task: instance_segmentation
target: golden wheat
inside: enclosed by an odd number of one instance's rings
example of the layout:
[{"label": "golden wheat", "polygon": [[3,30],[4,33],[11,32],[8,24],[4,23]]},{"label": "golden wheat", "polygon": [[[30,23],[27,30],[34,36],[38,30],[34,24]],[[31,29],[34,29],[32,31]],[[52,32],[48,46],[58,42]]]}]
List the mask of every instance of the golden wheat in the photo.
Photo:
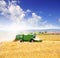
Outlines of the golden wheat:
[{"label": "golden wheat", "polygon": [[42,40],[53,41],[60,41],[60,35],[38,35],[36,36],[42,39]]},{"label": "golden wheat", "polygon": [[0,58],[60,58],[60,41],[42,41],[44,42],[41,42],[37,43],[39,42],[31,43],[27,42],[21,43],[17,42],[3,43],[0,47]]},{"label": "golden wheat", "polygon": [[[49,36],[48,35],[46,36],[46,35],[42,35],[42,36],[38,35],[38,36],[40,36],[41,38],[43,38],[43,42],[32,42],[31,44],[30,42],[22,42],[21,44],[20,42],[5,42],[5,43],[0,43],[0,58],[60,58],[60,41],[57,41],[60,40],[60,36],[56,35],[57,36],[49,35]],[[49,41],[49,40],[51,40]],[[46,38],[45,37],[46,37]],[[54,38],[55,37],[55,38]],[[45,38],[45,39],[44,38]],[[50,39],[51,38],[51,39]],[[45,41],[46,40],[46,41]],[[56,41],[55,40],[56,40]]]}]

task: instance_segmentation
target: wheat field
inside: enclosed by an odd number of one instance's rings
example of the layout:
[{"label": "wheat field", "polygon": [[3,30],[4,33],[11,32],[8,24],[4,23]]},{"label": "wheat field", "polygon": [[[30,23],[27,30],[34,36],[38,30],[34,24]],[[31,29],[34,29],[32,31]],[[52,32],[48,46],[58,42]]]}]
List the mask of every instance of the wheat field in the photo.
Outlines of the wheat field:
[{"label": "wheat field", "polygon": [[[60,38],[58,36],[56,37],[56,35],[54,40],[56,39],[56,41],[51,40],[53,41],[50,41],[46,39],[46,41],[44,40],[41,42],[21,42],[23,43],[17,42],[8,42],[0,43],[0,58],[60,58],[60,41],[57,40],[57,37]],[[53,39],[50,35],[49,39],[51,37]],[[44,37],[45,37],[45,36],[44,35]]]},{"label": "wheat field", "polygon": [[49,34],[51,35],[37,35],[37,37],[38,37],[45,41],[60,41],[60,35],[53,35]]}]

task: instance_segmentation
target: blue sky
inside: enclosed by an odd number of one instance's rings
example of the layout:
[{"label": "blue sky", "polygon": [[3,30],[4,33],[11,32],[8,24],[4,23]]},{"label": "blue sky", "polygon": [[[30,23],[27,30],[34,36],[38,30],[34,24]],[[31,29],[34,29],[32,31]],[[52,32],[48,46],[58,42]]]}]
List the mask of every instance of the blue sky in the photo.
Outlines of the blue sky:
[{"label": "blue sky", "polygon": [[1,27],[0,28],[4,27],[4,28],[8,29],[6,28],[10,28],[6,26],[11,26],[9,27],[17,25],[19,29],[20,26],[20,29],[22,25],[23,27],[21,28],[25,27],[29,28],[33,28],[36,27],[37,29],[40,28],[44,29],[44,28],[48,29],[48,28],[52,29],[53,28],[60,28],[60,0],[33,0],[35,1],[31,0],[2,0],[4,1],[1,0],[0,3],[0,25]]},{"label": "blue sky", "polygon": [[20,4],[21,6],[24,10],[29,9],[34,12],[43,17],[44,20],[46,20],[50,23],[58,25],[60,24],[58,21],[58,20],[60,17],[60,0],[33,0],[35,1],[31,0],[21,0]]}]

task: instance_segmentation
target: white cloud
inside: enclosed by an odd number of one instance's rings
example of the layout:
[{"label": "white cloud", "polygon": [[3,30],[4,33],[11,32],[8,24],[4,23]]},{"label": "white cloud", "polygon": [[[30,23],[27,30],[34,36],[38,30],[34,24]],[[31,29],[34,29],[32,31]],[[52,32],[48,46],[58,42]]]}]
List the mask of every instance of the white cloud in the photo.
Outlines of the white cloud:
[{"label": "white cloud", "polygon": [[38,26],[38,23],[41,21],[42,17],[37,15],[35,14],[37,13],[32,13],[32,17],[30,18],[28,18],[28,23],[32,25],[33,26]]},{"label": "white cloud", "polygon": [[10,19],[17,23],[24,19],[25,15],[25,14],[22,8],[21,8],[17,5],[15,5],[11,4],[11,5],[8,10],[9,10],[10,15]]},{"label": "white cloud", "polygon": [[58,20],[60,23],[60,18]]},{"label": "white cloud", "polygon": [[32,11],[28,9],[25,11],[28,12],[28,13]]},{"label": "white cloud", "polygon": [[[48,24],[48,22],[47,21],[44,21],[42,20],[42,17],[36,14],[36,13],[32,13],[31,10],[28,9],[28,10],[25,11],[20,6],[16,4],[16,0],[15,1],[12,0],[12,1],[9,1],[8,6],[7,3],[5,2],[5,0],[0,1],[0,11],[1,13],[0,14],[3,15],[8,18],[8,20],[11,20],[12,22],[10,23],[10,25],[2,25],[2,24],[0,24],[0,30],[3,30],[6,31],[7,33],[6,33],[6,36],[5,33],[4,33],[1,35],[1,33],[0,33],[0,38],[2,38],[3,40],[2,41],[6,41],[6,40],[13,40],[12,38],[14,38],[16,36],[17,33],[16,32],[20,33],[18,31],[24,31],[24,30],[28,30],[28,29],[52,29],[52,28],[60,28],[51,24]],[[31,15],[30,17],[28,16],[28,18],[25,18],[28,13],[30,13]],[[60,19],[59,20],[60,21]],[[6,38],[4,39],[4,38]],[[5,35],[5,36],[4,35]],[[3,36],[4,36],[4,37]],[[11,39],[10,39],[11,38]],[[1,39],[0,40],[1,40]]]},{"label": "white cloud", "polygon": [[[43,27],[46,28],[47,25],[47,28],[49,27],[49,28],[51,28],[51,26],[54,26],[52,24],[48,24],[48,22],[47,21],[42,21],[42,17],[37,15],[36,13],[32,13],[31,10],[28,9],[25,11],[20,6],[16,4],[16,0],[9,1],[8,6],[7,3],[4,0],[0,1],[0,10],[2,12],[1,14],[7,17],[8,19],[12,21],[12,23],[11,26],[15,24],[15,25],[19,25],[19,28],[21,26],[24,27],[25,26],[28,29],[28,27],[27,26],[29,26],[30,28],[35,28],[36,27],[42,28]],[[28,12],[31,12],[30,14],[31,14],[31,17],[25,18],[28,13]],[[23,25],[25,25],[23,26]],[[49,26],[50,26],[50,27]],[[53,28],[53,27],[52,27]]]},{"label": "white cloud", "polygon": [[1,7],[5,7],[6,6],[6,2],[2,0],[1,2],[0,0],[0,5]]},{"label": "white cloud", "polygon": [[0,13],[1,11],[3,15],[5,13],[7,9],[6,6],[6,2],[2,0],[1,2],[0,0]]}]

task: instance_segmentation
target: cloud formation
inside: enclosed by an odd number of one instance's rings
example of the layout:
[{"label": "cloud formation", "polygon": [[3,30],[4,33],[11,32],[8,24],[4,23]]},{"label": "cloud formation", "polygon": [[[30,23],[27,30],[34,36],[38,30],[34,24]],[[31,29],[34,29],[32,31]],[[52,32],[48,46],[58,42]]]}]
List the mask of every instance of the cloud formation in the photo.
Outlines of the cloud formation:
[{"label": "cloud formation", "polygon": [[[17,4],[17,0],[10,0],[12,1],[8,0],[8,4],[5,0],[1,0],[0,3],[0,15],[5,16],[9,21],[10,19],[11,23],[6,25],[3,24],[3,26],[0,22],[0,30],[4,30],[1,32],[0,33],[0,41],[2,42],[3,41],[7,41],[14,40],[17,33],[19,33],[19,31],[29,30],[32,29],[30,30],[35,29],[48,29],[57,28],[58,30],[59,27],[53,25],[48,23],[47,21],[43,21],[43,18],[35,13],[28,9],[25,11],[21,8],[21,6]],[[30,13],[30,17],[29,15]],[[28,15],[28,16],[27,17],[27,15]],[[6,19],[5,18],[5,20],[6,20]],[[60,19],[59,20],[60,22]]]},{"label": "cloud formation", "polygon": [[[28,9],[25,11],[16,2],[16,0],[14,1],[14,0],[11,1],[8,1],[8,3],[5,1],[4,0],[0,1],[0,11],[1,13],[0,14],[8,18],[9,20],[11,20],[12,22],[9,27],[6,28],[6,26],[4,25],[5,26],[5,29],[9,28],[10,30],[11,26],[14,27],[16,25],[17,26],[18,26],[17,29],[21,29],[25,27],[26,29],[29,29],[30,28],[30,29],[38,29],[38,28],[41,28],[44,29],[44,28],[54,28],[54,26],[52,24],[48,24],[47,21],[43,21],[42,17],[36,14],[36,13],[31,12],[31,10]],[[31,16],[29,16],[26,18],[26,15],[29,13],[31,14]],[[47,27],[50,26],[50,27]],[[14,25],[15,24],[15,25]],[[13,29],[13,28],[12,29]]]}]

